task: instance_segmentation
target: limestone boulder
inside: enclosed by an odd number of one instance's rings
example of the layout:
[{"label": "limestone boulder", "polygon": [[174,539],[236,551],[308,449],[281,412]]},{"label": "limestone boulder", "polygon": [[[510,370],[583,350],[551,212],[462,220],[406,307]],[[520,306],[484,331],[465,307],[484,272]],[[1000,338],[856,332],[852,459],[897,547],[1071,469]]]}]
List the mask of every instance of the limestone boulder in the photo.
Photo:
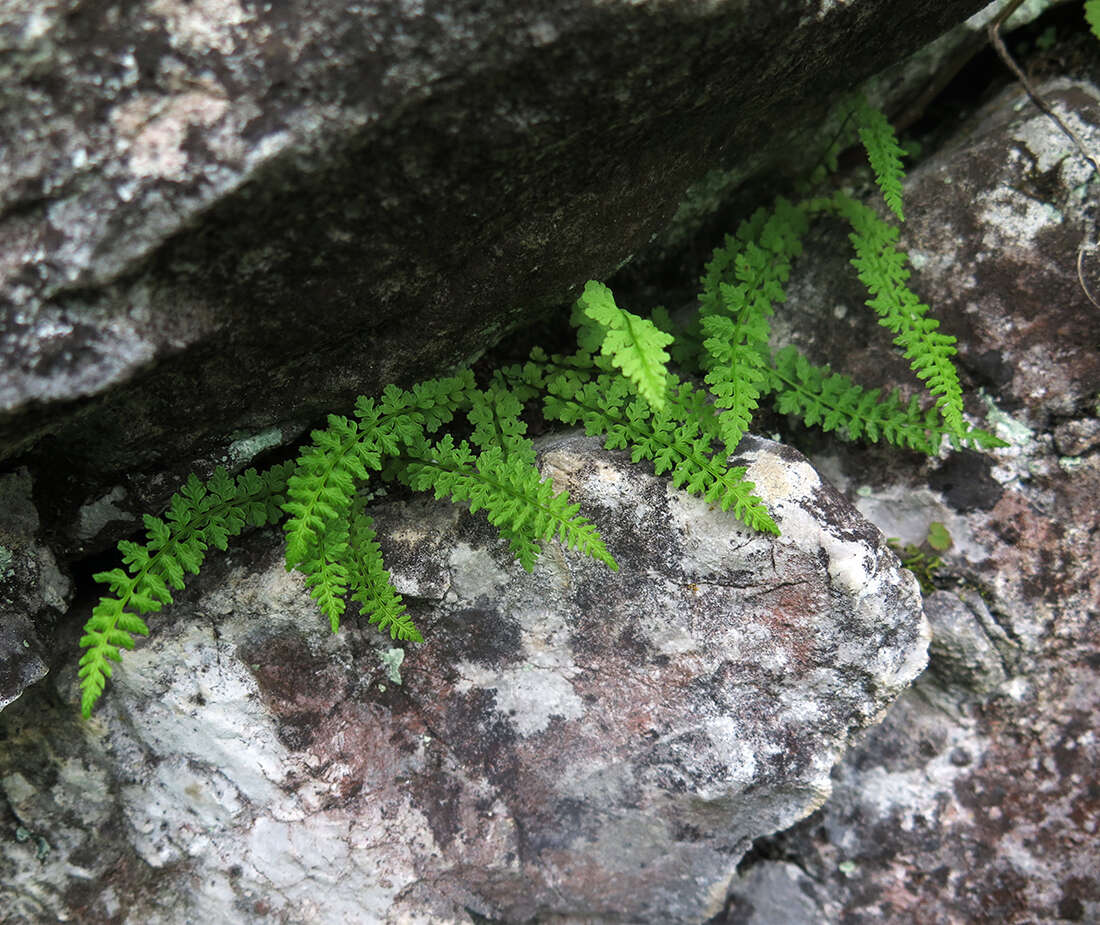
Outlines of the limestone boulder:
[{"label": "limestone boulder", "polygon": [[720,911],[739,860],[754,838],[789,826],[824,803],[833,787],[830,771],[859,732],[874,723],[925,665],[928,634],[914,577],[900,568],[883,537],[794,451],[760,438],[746,438],[736,454],[784,533],[780,538],[757,534],[587,438],[568,434],[542,443],[540,465],[595,520],[620,571],[549,546],[530,575],[510,560],[506,544],[480,519],[455,506],[412,499],[377,502],[373,509],[393,575],[427,641],[398,648],[353,619],[335,636],[315,611],[300,576],[284,570],[278,535],[260,532],[206,570],[185,599],[156,619],[152,636],[127,656],[91,722],[78,719],[73,661],[0,716],[3,825],[28,837],[0,842],[0,900],[15,923],[59,917],[104,923],[120,913],[145,923],[190,921],[445,922],[559,920],[698,923]]}]

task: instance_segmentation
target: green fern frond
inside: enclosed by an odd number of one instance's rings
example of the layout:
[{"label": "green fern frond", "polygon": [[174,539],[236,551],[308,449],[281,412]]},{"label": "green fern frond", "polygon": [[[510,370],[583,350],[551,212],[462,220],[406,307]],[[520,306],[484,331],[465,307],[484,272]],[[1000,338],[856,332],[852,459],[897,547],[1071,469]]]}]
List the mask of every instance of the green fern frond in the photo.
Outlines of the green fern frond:
[{"label": "green fern frond", "polygon": [[727,454],[732,453],[747,429],[761,397],[768,389],[767,368],[771,328],[768,319],[774,312],[774,305],[786,301],[783,285],[789,277],[792,259],[801,252],[801,241],[809,226],[805,209],[779,197],[770,213],[759,209],[750,220],[742,224],[736,237],[728,237],[706,266],[700,302],[701,327],[705,337],[701,362],[706,372],[705,380],[716,398],[715,405],[724,410],[717,419]]},{"label": "green fern frond", "polygon": [[451,421],[458,409],[468,406],[474,387],[473,372],[465,370],[454,377],[423,381],[408,391],[389,384],[378,401],[361,395],[356,404],[358,422],[336,415],[329,415],[328,428],[312,432],[313,443],[299,456],[294,474],[288,482],[288,499],[282,508],[289,516],[285,524],[287,569],[301,567],[308,577],[313,575],[307,563],[322,561],[314,555],[324,533],[331,522],[346,518],[357,484],[367,479],[370,470],[380,471],[384,457],[399,455],[405,445],[420,440],[425,432],[433,432]]},{"label": "green fern frond", "polygon": [[391,433],[380,428],[364,430],[355,422],[339,415],[329,415],[327,429],[312,431],[312,442],[298,458],[294,474],[289,479],[284,510],[289,516],[284,525],[286,537],[286,566],[288,570],[318,561],[315,555],[328,524],[346,517],[358,480],[366,480],[369,469],[381,469],[380,445]]},{"label": "green fern frond", "polygon": [[673,484],[733,512],[739,520],[754,529],[778,535],[778,529],[761,500],[752,493],[753,484],[744,480],[745,468],[731,468],[715,455],[712,446],[715,434],[706,425],[706,416],[696,417],[689,412],[699,401],[685,399],[682,386],[676,386],[677,400],[662,412],[656,412],[632,395],[626,382],[604,374],[579,389],[568,392],[560,390],[555,380],[549,382],[543,411],[547,417],[569,424],[581,423],[589,435],[606,435],[605,446],[610,449],[630,449],[632,461],[636,463],[643,459],[653,462],[656,474],[670,473]]},{"label": "green fern frond", "polygon": [[1084,10],[1084,15],[1092,33],[1100,41],[1100,0],[1086,0]]},{"label": "green fern frond", "polygon": [[[313,443],[300,455],[289,482],[283,510],[289,515],[284,527],[286,535],[286,568],[302,571],[312,595],[336,632],[346,605],[344,600],[353,571],[348,568],[350,511],[358,486],[368,478],[369,470],[382,471],[384,459],[399,456],[405,447],[423,440],[425,432],[433,432],[452,421],[457,410],[468,407],[476,391],[472,371],[464,370],[455,376],[419,382],[408,391],[389,384],[378,401],[361,395],[356,404],[357,421],[330,414],[327,429],[312,432]],[[383,607],[381,598],[374,606]]]},{"label": "green fern frond", "polygon": [[509,540],[518,535],[547,540],[556,536],[564,544],[617,570],[617,564],[605,547],[593,524],[578,515],[579,505],[571,504],[565,492],[554,492],[552,481],[541,477],[537,469],[520,460],[506,459],[499,447],[491,447],[476,455],[465,441],[456,444],[452,436],[448,433],[439,441],[430,445],[426,440],[408,449],[409,459],[405,469],[409,485],[416,491],[433,491],[436,498],[446,497],[458,503],[467,503],[472,514],[484,508],[490,523],[502,531]]},{"label": "green fern frond", "polygon": [[775,405],[780,414],[796,414],[809,426],[819,426],[825,431],[841,430],[851,439],[862,438],[876,443],[881,437],[891,444],[929,454],[937,452],[944,431],[935,407],[923,411],[916,396],[907,404],[902,403],[896,390],[883,398],[879,389],[865,390],[846,376],[833,373],[829,367],[812,365],[794,346],[788,346],[776,353],[771,373],[776,394]]},{"label": "green fern frond", "polygon": [[376,540],[373,520],[356,505],[349,522],[348,560],[352,589],[352,599],[360,604],[360,615],[364,616],[382,632],[388,632],[391,638],[405,641],[422,642],[423,638],[408,615],[402,597],[393,586],[390,575],[384,566],[380,547]]},{"label": "green fern frond", "polygon": [[471,393],[472,403],[466,419],[475,427],[470,439],[473,444],[483,450],[493,446],[499,446],[507,458],[521,461],[530,466],[535,466],[536,456],[533,444],[526,436],[526,424],[519,418],[524,405],[513,391],[500,383],[495,383],[486,390]]},{"label": "green fern frond", "polygon": [[322,614],[328,618],[333,633],[338,631],[341,617],[346,609],[344,596],[347,592],[350,574],[347,562],[350,554],[348,517],[334,519],[319,536],[315,545],[311,547],[312,556],[297,566],[306,576],[306,583]]},{"label": "green fern frond", "polygon": [[703,330],[708,335],[704,343],[711,365],[704,378],[715,398],[716,407],[724,409],[718,418],[722,438],[727,454],[732,453],[748,428],[761,397],[768,389],[766,349],[771,328],[765,318],[756,315],[739,325],[727,317],[714,315],[703,318]]},{"label": "green fern frond", "polygon": [[851,262],[871,296],[866,303],[879,317],[879,323],[895,335],[894,341],[902,350],[914,372],[934,396],[949,433],[958,441],[967,430],[963,420],[962,390],[953,360],[956,339],[939,331],[939,322],[927,316],[929,309],[908,287],[907,256],[896,248],[898,230],[885,223],[870,209],[849,196],[840,193],[833,199],[836,212],[848,220],[854,230],[849,236],[857,255]]},{"label": "green fern frond", "polygon": [[640,317],[618,307],[610,290],[598,281],[589,281],[577,303],[586,316],[601,327],[603,334],[599,349],[633,384],[639,395],[657,410],[664,407],[668,375],[667,366],[671,356],[663,349],[673,342],[673,337],[658,328],[652,321]]},{"label": "green fern frond", "polygon": [[859,136],[866,151],[878,185],[887,205],[900,221],[904,221],[902,206],[902,185],[904,178],[904,168],[900,160],[906,153],[899,145],[891,124],[882,112],[871,106],[862,95],[857,95],[854,105],[854,115]]},{"label": "green fern frond", "polygon": [[111,662],[121,661],[120,648],[133,649],[135,635],[148,635],[149,629],[140,614],[158,611],[173,600],[171,591],[183,589],[185,573],[198,573],[210,545],[225,550],[229,538],[237,535],[247,526],[260,526],[277,521],[291,466],[285,463],[259,475],[253,468],[233,479],[220,467],[205,484],[193,475],[171,500],[164,519],[145,515],[147,543],[123,541],[118,544],[126,568],[116,568],[93,576],[96,581],[107,585],[111,595],[101,597],[86,625],[79,644],[85,650],[78,665],[82,691],[81,712],[87,718],[112,674]]}]

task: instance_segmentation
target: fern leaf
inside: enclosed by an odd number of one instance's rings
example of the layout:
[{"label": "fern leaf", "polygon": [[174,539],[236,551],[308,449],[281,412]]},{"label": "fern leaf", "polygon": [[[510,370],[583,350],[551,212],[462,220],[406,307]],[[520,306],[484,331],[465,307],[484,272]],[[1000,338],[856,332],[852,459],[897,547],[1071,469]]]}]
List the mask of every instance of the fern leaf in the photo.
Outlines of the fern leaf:
[{"label": "fern leaf", "polygon": [[677,398],[665,411],[655,412],[645,403],[633,398],[625,382],[606,375],[602,376],[569,394],[556,390],[554,381],[549,382],[544,407],[545,416],[571,424],[583,423],[589,435],[605,434],[605,446],[610,449],[630,449],[632,461],[651,460],[658,475],[671,471],[673,484],[733,512],[736,517],[751,528],[778,535],[779,531],[762,501],[753,492],[753,484],[744,480],[745,469],[729,467],[712,449],[714,435],[706,416],[695,416],[691,412],[704,398],[689,399],[690,386],[676,389]]},{"label": "fern leaf", "polygon": [[599,349],[634,385],[639,395],[656,409],[663,408],[666,398],[669,354],[664,350],[675,339],[657,327],[653,322],[617,307],[610,289],[596,281],[588,281],[578,303],[586,316],[600,326],[604,333]]},{"label": "fern leaf", "polygon": [[902,184],[904,177],[904,169],[900,159],[907,153],[899,145],[891,125],[883,113],[870,105],[860,94],[855,100],[854,113],[858,133],[866,151],[878,185],[887,205],[900,221],[904,221],[902,206]]},{"label": "fern leaf", "polygon": [[825,431],[840,430],[852,439],[863,438],[876,443],[880,437],[892,444],[931,455],[938,450],[943,430],[934,408],[924,412],[914,397],[906,406],[900,402],[897,391],[881,399],[879,390],[865,390],[846,376],[834,374],[828,366],[814,366],[795,347],[787,346],[776,355],[772,371],[776,393],[776,408],[779,413],[797,415],[809,426],[820,425]]},{"label": "fern leaf", "polygon": [[759,209],[749,221],[742,224],[736,238],[728,237],[723,247],[716,250],[706,268],[700,300],[701,325],[704,335],[702,364],[707,371],[705,379],[722,411],[717,420],[727,454],[732,452],[747,429],[762,394],[768,390],[767,362],[773,304],[785,301],[783,285],[789,277],[791,260],[801,252],[801,241],[809,226],[805,209],[779,197],[770,212]]},{"label": "fern leaf", "polygon": [[715,398],[715,406],[724,410],[718,417],[721,436],[728,454],[732,453],[750,424],[753,411],[758,407],[761,394],[767,390],[769,380],[766,373],[766,350],[770,329],[766,319],[758,315],[739,325],[725,316],[709,316],[703,319],[703,330],[708,335],[704,343],[711,366],[704,378]]},{"label": "fern leaf", "polygon": [[[425,435],[450,422],[458,409],[468,406],[475,391],[472,371],[464,370],[456,376],[419,382],[410,391],[389,384],[378,400],[361,395],[356,404],[357,421],[330,414],[327,428],[312,432],[313,443],[299,456],[293,475],[289,478],[283,510],[286,514],[286,568],[303,571],[312,595],[336,632],[345,607],[344,598],[353,571],[347,566],[350,512],[357,485],[368,477],[369,470],[382,470],[384,458],[399,456],[406,445],[422,442]],[[517,448],[521,435],[511,428]]]},{"label": "fern leaf", "polygon": [[139,614],[156,611],[172,602],[172,590],[182,589],[184,572],[197,572],[210,545],[222,545],[228,537],[239,534],[246,524],[261,525],[282,502],[291,466],[287,464],[274,467],[260,476],[252,468],[233,480],[220,468],[206,484],[193,474],[170,501],[165,519],[146,516],[146,544],[123,540],[118,544],[127,570],[119,568],[93,575],[95,581],[106,584],[112,596],[101,597],[86,625],[80,643],[83,651],[78,672],[82,687],[81,712],[87,718],[112,674],[111,662],[121,661],[120,648],[133,648],[135,635],[148,635],[149,628]]},{"label": "fern leaf", "polygon": [[366,466],[380,468],[379,456],[363,445],[364,435],[356,423],[340,416],[330,414],[327,429],[312,432],[313,443],[299,456],[295,470],[288,482],[284,511],[290,515],[284,525],[286,536],[286,565],[288,570],[311,560],[328,523],[346,515],[355,489],[355,479],[367,478]]},{"label": "fern leaf", "polygon": [[955,338],[940,332],[938,320],[926,317],[929,309],[907,286],[906,255],[896,249],[897,229],[888,225],[870,209],[847,195],[839,194],[834,198],[835,210],[851,223],[853,231],[850,237],[857,256],[851,261],[871,297],[866,303],[879,317],[879,323],[895,334],[894,343],[901,348],[912,369],[934,396],[949,433],[958,442],[967,431],[963,418],[962,390],[952,358],[956,353]]},{"label": "fern leaf", "polygon": [[328,617],[333,634],[338,631],[341,617],[346,609],[344,597],[348,590],[349,572],[347,561],[349,553],[348,540],[348,524],[346,519],[337,519],[321,534],[310,558],[297,566],[306,575],[306,584],[323,615]]},{"label": "fern leaf", "polygon": [[467,415],[469,422],[475,426],[470,438],[472,443],[482,449],[499,446],[507,458],[519,460],[530,466],[535,466],[536,454],[532,443],[526,436],[526,425],[519,416],[523,409],[522,403],[513,391],[500,384],[494,384],[488,390],[471,392],[471,408]]},{"label": "fern leaf", "polygon": [[1100,0],[1086,0],[1084,10],[1084,15],[1092,33],[1100,41]]},{"label": "fern leaf", "polygon": [[413,624],[400,595],[394,588],[389,574],[385,568],[371,518],[357,508],[349,523],[348,559],[353,591],[351,597],[360,604],[360,614],[364,616],[382,632],[388,632],[391,638],[422,643],[423,637]]},{"label": "fern leaf", "polygon": [[522,549],[531,550],[535,540],[556,537],[564,544],[617,570],[617,564],[604,545],[593,524],[577,514],[578,506],[570,504],[566,492],[554,493],[551,480],[541,478],[538,469],[518,459],[506,459],[499,447],[491,447],[476,456],[465,441],[456,444],[449,434],[435,444],[423,443],[409,450],[410,460],[406,468],[409,485],[416,491],[433,491],[436,498],[446,497],[457,503],[467,503],[472,514],[484,508],[489,522],[501,531],[515,549],[517,534],[526,537]]}]

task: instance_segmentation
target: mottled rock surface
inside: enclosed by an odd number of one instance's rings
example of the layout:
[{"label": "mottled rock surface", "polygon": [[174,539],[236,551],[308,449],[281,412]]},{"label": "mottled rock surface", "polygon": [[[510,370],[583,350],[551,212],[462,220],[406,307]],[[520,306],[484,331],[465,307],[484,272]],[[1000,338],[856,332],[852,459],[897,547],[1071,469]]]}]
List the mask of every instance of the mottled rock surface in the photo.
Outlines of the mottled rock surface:
[{"label": "mottled rock surface", "polygon": [[27,464],[54,501],[46,515],[72,550],[92,549],[119,537],[108,529],[101,541],[71,531],[85,507],[109,495],[131,523],[141,511],[158,508],[189,471],[236,460],[257,442],[288,444],[322,416],[386,385],[440,374],[552,306],[571,301],[588,278],[604,278],[663,228],[690,184],[712,168],[736,166],[746,179],[813,155],[823,113],[838,94],[929,41],[982,6],[982,0],[869,0],[842,4],[817,0],[569,0],[553,4],[507,0],[240,3],[236,0],[159,0],[146,3],[4,4],[0,21],[0,459],[35,449]]},{"label": "mottled rock surface", "polygon": [[61,570],[50,548],[42,541],[38,513],[33,500],[33,483],[26,469],[0,476],[0,710],[14,701],[25,688],[46,675],[55,621],[68,609],[72,594],[71,583]]},{"label": "mottled rock surface", "polygon": [[[1096,181],[1059,129],[1013,88],[990,104],[945,151],[915,169],[907,189],[910,221],[904,235],[914,259],[913,288],[930,299],[947,330],[958,335],[970,406],[1012,445],[986,457],[966,452],[921,465],[876,452],[823,450],[813,454],[817,463],[885,533],[920,544],[933,520],[946,524],[954,542],[924,607],[933,629],[930,669],[836,770],[834,795],[822,810],[780,837],[759,842],[733,893],[726,922],[760,925],[790,921],[772,914],[771,884],[784,880],[810,904],[812,921],[856,923],[889,921],[1022,923],[1100,921],[1100,797],[1095,770],[1100,760],[1100,452],[1095,437],[1100,410],[1100,310],[1088,300],[1077,277],[1077,253],[1094,229]],[[810,350],[827,349],[839,367],[862,364],[870,381],[897,380],[883,340],[862,323],[863,312],[843,297],[822,307],[833,315]],[[1100,150],[1100,90],[1090,84],[1060,80],[1040,88],[1094,150]],[[1083,277],[1095,294],[1100,278],[1093,249],[1083,254]],[[812,304],[796,295],[791,303],[807,331]]]},{"label": "mottled rock surface", "polygon": [[278,537],[261,533],[198,578],[193,593],[157,620],[152,637],[127,658],[90,724],[79,721],[72,665],[0,715],[4,828],[28,832],[27,840],[0,842],[0,901],[13,922],[37,922],[60,914],[85,922],[113,921],[122,909],[131,921],[472,922],[468,910],[498,920],[698,922],[720,910],[738,859],[756,836],[786,827],[822,804],[831,789],[829,772],[855,734],[873,722],[924,666],[927,631],[914,578],[898,566],[883,538],[794,451],[748,437],[737,452],[784,533],[781,539],[745,531],[736,521],[584,437],[566,436],[542,444],[540,464],[593,517],[621,571],[549,547],[528,576],[486,524],[456,506],[415,500],[374,507],[389,565],[428,642],[395,651],[353,620],[335,637],[324,628],[298,576],[284,571]]}]

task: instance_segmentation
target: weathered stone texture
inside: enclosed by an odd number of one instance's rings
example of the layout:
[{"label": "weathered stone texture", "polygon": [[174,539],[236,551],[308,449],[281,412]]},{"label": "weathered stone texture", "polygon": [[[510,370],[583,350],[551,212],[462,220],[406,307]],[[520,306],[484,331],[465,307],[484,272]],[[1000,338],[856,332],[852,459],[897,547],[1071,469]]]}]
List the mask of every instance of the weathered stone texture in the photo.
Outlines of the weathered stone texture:
[{"label": "weathered stone texture", "polygon": [[67,609],[72,597],[71,583],[61,569],[48,545],[42,542],[39,517],[33,498],[33,485],[29,473],[25,469],[0,476],[0,710],[15,700],[25,688],[46,675],[50,658],[49,651],[55,622]]},{"label": "weathered stone texture", "polygon": [[738,455],[784,533],[780,539],[745,531],[736,521],[583,437],[565,436],[542,446],[541,465],[592,516],[621,567],[618,573],[550,545],[530,576],[510,560],[506,545],[483,521],[450,504],[395,501],[373,507],[389,565],[428,640],[396,661],[373,630],[350,620],[338,636],[329,635],[297,575],[284,570],[277,536],[261,534],[197,579],[194,592],[156,623],[153,636],[127,657],[90,725],[78,720],[71,666],[0,716],[7,743],[0,762],[8,824],[46,838],[50,855],[40,860],[34,842],[0,844],[0,898],[20,923],[63,914],[88,922],[107,921],[120,906],[136,921],[290,921],[471,922],[466,909],[507,922],[559,916],[564,920],[698,922],[719,910],[738,859],[756,836],[783,828],[822,804],[831,788],[829,772],[855,734],[873,722],[924,666],[927,634],[914,578],[898,566],[883,540],[797,453],[767,441],[746,437]]}]

